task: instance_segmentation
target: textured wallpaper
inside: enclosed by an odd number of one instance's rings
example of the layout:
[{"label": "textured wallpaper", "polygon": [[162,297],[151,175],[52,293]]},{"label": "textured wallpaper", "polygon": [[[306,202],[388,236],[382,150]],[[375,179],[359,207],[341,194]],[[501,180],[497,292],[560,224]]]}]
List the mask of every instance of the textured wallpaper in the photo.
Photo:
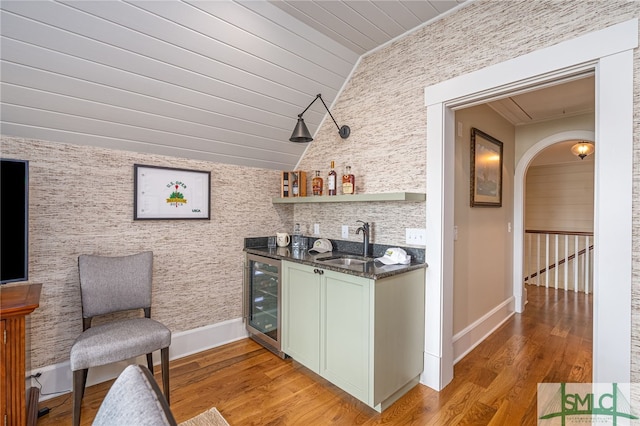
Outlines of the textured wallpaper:
[{"label": "textured wallpaper", "polygon": [[[478,0],[439,21],[433,23],[371,55],[364,57],[332,109],[332,113],[340,125],[346,124],[351,127],[351,137],[341,140],[332,121],[326,120],[300,163],[300,169],[328,171],[329,161],[335,160],[339,173],[346,164],[352,165],[360,192],[425,191],[426,121],[424,90],[427,86],[535,51],[617,23],[640,17],[640,1],[525,0],[521,1],[486,1]],[[640,265],[640,118],[640,54],[636,48],[635,57],[634,127],[635,149],[633,223],[634,228],[633,293],[632,379],[640,382]],[[409,204],[394,207],[394,214],[385,216],[381,207],[354,205],[343,206],[331,212],[321,226],[335,233],[339,232],[339,224],[332,221],[358,219],[376,221],[377,238],[382,235],[399,244],[404,241],[404,225],[422,227],[424,223],[423,205]],[[295,208],[295,221],[306,223],[325,217],[319,208]],[[394,228],[390,235],[385,234],[387,225]]]},{"label": "textured wallpaper", "polygon": [[[174,333],[241,317],[243,237],[260,236],[290,226],[291,206],[272,206],[270,199],[278,194],[279,175],[278,171],[248,168],[72,145],[3,137],[1,143],[2,157],[30,160],[30,176],[29,281],[43,283],[41,306],[32,314],[31,367],[36,368],[68,360],[70,346],[81,331],[81,316],[77,261],[78,254],[122,255],[147,250],[154,251],[154,277],[152,301],[152,316],[166,324]],[[211,171],[211,220],[133,221],[133,163],[207,171]]]}]

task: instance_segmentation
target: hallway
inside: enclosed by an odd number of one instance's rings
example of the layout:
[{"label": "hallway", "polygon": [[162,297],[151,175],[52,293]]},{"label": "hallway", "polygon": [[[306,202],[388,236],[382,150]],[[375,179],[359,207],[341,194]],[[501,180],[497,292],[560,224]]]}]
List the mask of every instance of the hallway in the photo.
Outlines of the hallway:
[{"label": "hallway", "polygon": [[528,302],[524,313],[515,315],[456,365],[454,380],[441,393],[438,413],[427,424],[510,425],[537,425],[537,382],[592,382],[592,295],[536,286],[527,286]]}]

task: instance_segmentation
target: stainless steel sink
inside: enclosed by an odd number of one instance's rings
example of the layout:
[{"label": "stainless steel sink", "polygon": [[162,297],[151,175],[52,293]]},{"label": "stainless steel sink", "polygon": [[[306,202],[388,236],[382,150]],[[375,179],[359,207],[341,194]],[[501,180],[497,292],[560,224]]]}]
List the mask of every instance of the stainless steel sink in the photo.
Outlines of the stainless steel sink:
[{"label": "stainless steel sink", "polygon": [[353,258],[345,257],[338,257],[340,258],[320,259],[318,260],[319,262],[332,265],[338,266],[342,266],[346,267],[360,265],[367,263],[367,261]]},{"label": "stainless steel sink", "polygon": [[323,258],[317,258],[316,261],[323,264],[344,268],[358,270],[365,270],[368,263],[372,262],[374,260],[371,258],[366,258],[361,256],[351,255],[340,255],[336,256],[332,256]]}]

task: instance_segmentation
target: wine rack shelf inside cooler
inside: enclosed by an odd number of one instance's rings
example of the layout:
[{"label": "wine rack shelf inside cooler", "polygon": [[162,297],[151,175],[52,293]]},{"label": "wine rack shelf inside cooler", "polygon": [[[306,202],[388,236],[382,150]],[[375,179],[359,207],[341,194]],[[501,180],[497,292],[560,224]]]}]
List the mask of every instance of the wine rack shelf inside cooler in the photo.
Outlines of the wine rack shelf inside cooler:
[{"label": "wine rack shelf inside cooler", "polygon": [[280,352],[280,315],[279,311],[280,281],[280,262],[276,260],[253,255],[247,255],[248,266],[247,287],[248,306],[247,319],[247,329],[253,338],[276,352]]},{"label": "wine rack shelf inside cooler", "polygon": [[253,263],[253,282],[251,294],[251,324],[257,329],[273,338],[277,338],[273,335],[277,330],[277,324],[278,314],[277,310],[278,292],[278,280],[279,272],[274,266],[257,261]]}]

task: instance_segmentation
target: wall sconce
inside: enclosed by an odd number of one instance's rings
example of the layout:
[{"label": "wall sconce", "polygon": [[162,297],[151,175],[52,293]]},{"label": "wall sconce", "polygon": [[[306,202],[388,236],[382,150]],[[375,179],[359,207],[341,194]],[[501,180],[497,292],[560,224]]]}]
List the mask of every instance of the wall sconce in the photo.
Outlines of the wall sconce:
[{"label": "wall sconce", "polygon": [[574,155],[578,156],[582,160],[587,156],[593,154],[595,150],[595,145],[589,142],[583,141],[572,146],[571,151]]},{"label": "wall sconce", "polygon": [[298,115],[298,120],[293,132],[289,140],[292,142],[301,143],[311,142],[313,139],[302,117],[304,113],[308,110],[315,101],[319,98],[335,124],[338,129],[341,138],[346,139],[350,134],[350,128],[344,124],[342,127],[338,126],[338,125],[321,96],[319,93],[312,102],[306,107],[302,113]]}]

